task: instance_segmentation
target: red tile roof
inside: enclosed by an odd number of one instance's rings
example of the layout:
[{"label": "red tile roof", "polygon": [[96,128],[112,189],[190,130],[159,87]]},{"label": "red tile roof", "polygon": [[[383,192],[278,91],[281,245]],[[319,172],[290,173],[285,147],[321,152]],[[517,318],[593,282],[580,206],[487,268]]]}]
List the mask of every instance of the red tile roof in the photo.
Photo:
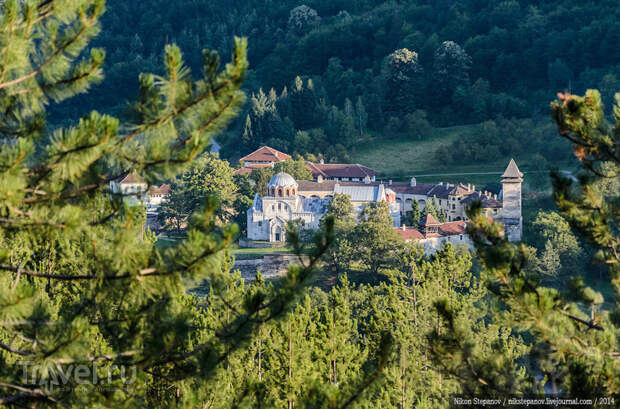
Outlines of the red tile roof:
[{"label": "red tile roof", "polygon": [[374,183],[366,184],[363,182],[347,181],[329,180],[325,180],[321,182],[302,180],[297,180],[298,186],[298,191],[301,193],[305,191],[332,192],[333,192],[336,184],[343,186],[378,186],[380,183]]},{"label": "red tile roof", "polygon": [[133,173],[130,173],[118,182],[120,184],[129,184],[140,183],[144,183],[144,180],[139,176]]},{"label": "red tile roof", "polygon": [[400,194],[428,195],[429,191],[430,191],[436,186],[435,184],[417,183],[416,186],[411,186],[409,182],[393,182],[389,187],[396,192]]},{"label": "red tile roof", "polygon": [[309,162],[305,163],[314,178],[317,178],[319,175],[325,178],[358,178],[362,179],[368,176],[371,178],[377,174],[375,170],[359,164],[325,164]]},{"label": "red tile roof", "polygon": [[158,187],[154,186],[149,189],[149,194],[159,194],[166,195],[170,193],[171,188],[170,186],[166,184],[162,184],[162,185]]},{"label": "red tile roof", "polygon": [[439,226],[439,230],[442,236],[456,235],[465,234],[466,230],[467,223],[464,221],[456,221],[452,222],[443,223]]},{"label": "red tile roof", "polygon": [[415,228],[413,227],[404,227],[404,231],[402,227],[394,227],[394,228],[403,240],[413,240],[411,239],[420,240],[430,238],[444,237],[449,236],[466,234],[466,230],[467,222],[463,221],[454,221],[456,222],[438,223],[438,232],[434,233],[424,234]]},{"label": "red tile roof", "polygon": [[260,162],[266,162],[275,163],[279,162],[284,161],[291,158],[291,156],[287,154],[267,146],[264,146],[245,156],[240,159],[241,161]]},{"label": "red tile roof", "polygon": [[269,167],[273,166],[269,163],[266,163],[262,164],[250,164],[246,166],[239,169],[235,170],[233,174],[236,175],[242,175],[251,173],[254,169],[261,168]]},{"label": "red tile roof", "polygon": [[419,231],[413,227],[406,227],[405,226],[404,231],[402,227],[394,227],[394,228],[403,240],[408,240],[415,239],[417,240],[424,239],[424,235]]}]

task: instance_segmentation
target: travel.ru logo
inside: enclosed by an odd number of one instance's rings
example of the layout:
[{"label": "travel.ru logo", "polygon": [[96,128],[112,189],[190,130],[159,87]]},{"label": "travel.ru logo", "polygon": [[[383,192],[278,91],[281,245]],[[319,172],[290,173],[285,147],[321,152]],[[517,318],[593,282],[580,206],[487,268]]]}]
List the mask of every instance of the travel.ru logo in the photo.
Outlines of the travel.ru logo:
[{"label": "travel.ru logo", "polygon": [[48,394],[62,390],[70,390],[80,388],[123,389],[130,389],[130,386],[136,381],[137,375],[137,369],[136,365],[99,365],[95,362],[87,364],[79,364],[44,366],[36,364],[30,361],[21,361],[16,364],[22,367],[22,374],[24,385],[37,385]]}]

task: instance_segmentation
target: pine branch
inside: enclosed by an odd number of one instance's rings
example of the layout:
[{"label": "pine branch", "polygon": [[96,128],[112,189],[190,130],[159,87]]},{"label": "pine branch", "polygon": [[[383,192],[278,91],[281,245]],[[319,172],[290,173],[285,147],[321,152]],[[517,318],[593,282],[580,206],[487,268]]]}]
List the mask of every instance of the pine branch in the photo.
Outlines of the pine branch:
[{"label": "pine branch", "polygon": [[138,275],[128,274],[102,276],[92,275],[64,275],[60,274],[58,275],[38,272],[4,264],[0,264],[0,270],[12,271],[34,277],[61,280],[93,280],[102,278],[105,280],[117,280],[131,278],[136,278],[152,276],[165,276],[174,274],[174,272],[164,273],[157,272],[154,268],[147,268],[139,271]]},{"label": "pine branch", "polygon": [[594,329],[602,331],[604,330],[604,328],[597,324],[591,321],[587,321],[573,315],[563,310],[557,310],[557,311],[571,319],[587,326],[591,329]]},{"label": "pine branch", "polygon": [[[37,68],[28,74],[10,81],[6,82],[0,82],[0,89],[16,85],[29,79],[33,78],[42,72],[44,68],[56,59],[60,55],[70,46],[76,42],[80,38],[81,38],[90,26],[91,25],[84,25],[81,30],[77,33],[75,37],[68,41],[55,52]],[[86,21],[91,24],[93,24],[97,21],[95,17]]]},{"label": "pine branch", "polygon": [[25,356],[32,355],[32,352],[26,351],[16,350],[18,349],[12,348],[12,347],[1,342],[0,343],[0,348],[1,348],[9,352],[20,355],[21,356]]},{"label": "pine branch", "polygon": [[8,388],[17,390],[23,392],[23,393],[16,395],[5,397],[0,397],[0,404],[13,403],[19,400],[23,400],[25,398],[35,398],[48,400],[52,402],[60,405],[64,407],[68,407],[68,405],[62,403],[51,396],[41,389],[31,389],[18,385],[0,382],[0,386]]}]

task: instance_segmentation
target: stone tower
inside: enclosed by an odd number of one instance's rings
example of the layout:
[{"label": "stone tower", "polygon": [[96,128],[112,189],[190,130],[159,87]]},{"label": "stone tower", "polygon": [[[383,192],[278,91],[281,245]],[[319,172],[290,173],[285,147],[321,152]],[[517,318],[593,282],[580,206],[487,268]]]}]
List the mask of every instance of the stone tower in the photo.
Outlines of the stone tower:
[{"label": "stone tower", "polygon": [[501,181],[503,189],[503,203],[502,216],[505,227],[505,233],[508,240],[512,242],[521,240],[522,236],[522,207],[521,188],[523,180],[523,175],[519,170],[514,160],[515,159],[511,159],[505,171],[502,175]]}]

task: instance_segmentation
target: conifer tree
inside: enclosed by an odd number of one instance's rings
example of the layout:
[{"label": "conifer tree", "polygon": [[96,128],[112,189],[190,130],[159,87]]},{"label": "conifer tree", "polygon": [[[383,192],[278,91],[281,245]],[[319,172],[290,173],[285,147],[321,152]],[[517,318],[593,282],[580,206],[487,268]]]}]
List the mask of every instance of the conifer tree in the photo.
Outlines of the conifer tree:
[{"label": "conifer tree", "polygon": [[361,95],[357,99],[355,106],[355,125],[359,132],[359,138],[363,137],[364,133],[365,133],[368,121],[368,115],[364,104]]},{"label": "conifer tree", "polygon": [[351,305],[351,289],[347,277],[343,276],[340,280],[339,286],[333,288],[321,312],[321,322],[319,323],[317,340],[322,347],[321,360],[322,378],[327,380],[333,388],[343,394],[354,392],[350,390],[346,391],[346,386],[352,389],[353,385],[347,385],[347,378],[356,378],[357,374],[361,372],[361,366],[365,360],[367,351],[360,350],[359,333],[357,327],[357,321],[352,314]]},{"label": "conifer tree", "polygon": [[553,391],[561,397],[588,398],[595,396],[617,397],[620,392],[619,328],[620,260],[619,213],[618,198],[620,194],[619,174],[620,165],[620,94],[616,94],[613,126],[606,122],[599,92],[590,89],[583,97],[559,93],[559,99],[551,104],[553,118],[561,135],[572,143],[575,155],[583,167],[576,187],[571,180],[552,172],[553,196],[559,211],[577,231],[597,249],[596,259],[607,266],[615,300],[607,299],[609,311],[600,310],[605,296],[585,285],[582,276],[571,281],[566,292],[540,285],[540,278],[528,265],[528,249],[523,245],[510,244],[503,235],[503,226],[484,218],[479,204],[469,210],[468,215],[473,224],[468,229],[484,267],[482,274],[503,312],[494,316],[495,323],[507,328],[513,333],[526,332],[532,340],[532,357],[536,357],[536,372],[520,370],[520,378],[509,372],[510,365],[501,366],[497,363],[509,356],[508,352],[483,360],[476,352],[476,342],[463,329],[458,313],[444,304],[436,306],[449,325],[450,331],[435,335],[437,356],[454,356],[447,373],[457,376],[462,387],[474,394],[493,396],[543,394],[543,382],[535,382],[534,375],[543,372]]},{"label": "conifer tree", "polygon": [[[0,289],[0,404],[28,406],[51,405],[74,407],[145,407],[149,389],[165,373],[165,381],[180,388],[185,381],[199,378],[208,383],[219,365],[235,351],[249,343],[259,310],[271,319],[283,313],[300,292],[330,239],[325,235],[316,242],[319,253],[310,257],[307,267],[291,267],[283,285],[271,292],[243,296],[244,307],[213,332],[217,335],[198,344],[199,331],[194,322],[196,308],[186,299],[186,289],[206,280],[210,287],[221,292],[229,280],[229,257],[225,250],[237,234],[236,226],[216,226],[214,219],[217,202],[211,199],[188,221],[188,239],[165,251],[156,247],[154,237],[144,230],[144,209],[128,205],[121,193],[110,191],[109,183],[134,173],[150,185],[157,185],[185,170],[188,164],[208,147],[211,136],[220,130],[236,115],[245,97],[240,89],[247,67],[245,40],[236,38],[231,62],[222,67],[216,53],[203,51],[203,69],[195,80],[184,64],[178,46],[165,46],[163,75],[143,74],[139,77],[140,91],[130,124],[94,111],[70,127],[46,129],[45,107],[86,91],[102,77],[103,50],[93,49],[83,57],[90,40],[99,32],[98,20],[104,9],[104,0],[57,1],[11,0],[0,3],[0,105],[3,113],[0,119]],[[89,366],[89,376],[64,376],[75,365]],[[110,380],[105,389],[98,386],[97,379]],[[135,376],[123,376],[122,367],[135,372]]]},{"label": "conifer tree", "polygon": [[316,322],[317,312],[307,295],[299,306],[275,327],[270,348],[274,351],[269,356],[269,365],[272,369],[268,383],[275,386],[273,400],[275,406],[291,409],[303,402],[303,397],[308,394],[311,379],[315,376],[316,367],[312,364],[313,348],[313,341],[316,336]]}]

